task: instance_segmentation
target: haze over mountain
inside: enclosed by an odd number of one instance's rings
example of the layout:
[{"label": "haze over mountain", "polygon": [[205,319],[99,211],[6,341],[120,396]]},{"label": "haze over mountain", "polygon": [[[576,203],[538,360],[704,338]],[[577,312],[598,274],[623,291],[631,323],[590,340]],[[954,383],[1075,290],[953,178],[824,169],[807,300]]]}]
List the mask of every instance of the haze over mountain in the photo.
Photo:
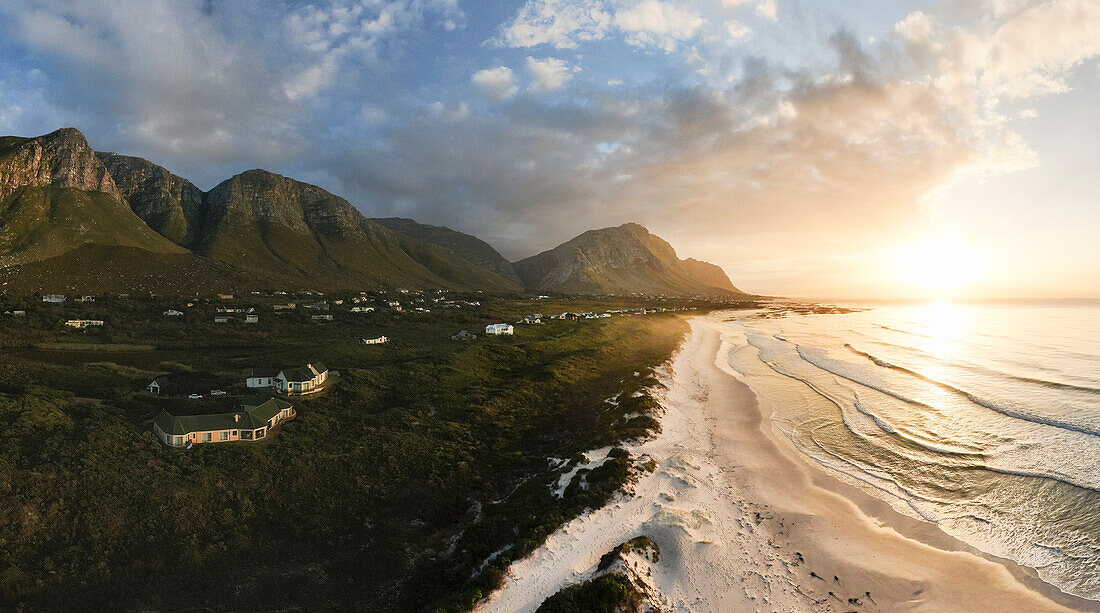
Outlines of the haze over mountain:
[{"label": "haze over mountain", "polygon": [[680,260],[671,245],[639,224],[629,223],[621,226],[588,231],[559,246],[515,263],[515,267],[526,288],[539,291],[558,291],[572,293],[618,293],[681,294],[722,292],[741,293],[719,267],[698,260]]},{"label": "haze over mountain", "polygon": [[[266,285],[287,284],[315,287],[352,287],[371,286],[460,289],[505,292],[526,289],[575,293],[697,293],[737,291],[719,267],[694,260],[680,260],[670,245],[636,224],[589,232],[558,248],[512,265],[490,245],[471,235],[402,218],[368,219],[346,200],[313,185],[259,169],[239,173],[204,192],[189,181],[145,159],[93,150],[78,129],[66,128],[35,138],[5,137],[0,140],[0,266],[18,265],[36,284],[67,279],[87,285],[95,279],[76,272],[103,266],[119,272],[118,284],[129,278],[149,279],[153,268],[173,277],[191,279],[190,287],[201,287],[202,280]],[[150,253],[150,257],[135,256],[134,248]]]},{"label": "haze over mountain", "polygon": [[513,264],[487,243],[475,236],[460,232],[447,227],[419,223],[411,219],[394,217],[395,218],[372,218],[372,221],[398,232],[451,250],[470,261],[516,282],[522,283],[514,269]]}]

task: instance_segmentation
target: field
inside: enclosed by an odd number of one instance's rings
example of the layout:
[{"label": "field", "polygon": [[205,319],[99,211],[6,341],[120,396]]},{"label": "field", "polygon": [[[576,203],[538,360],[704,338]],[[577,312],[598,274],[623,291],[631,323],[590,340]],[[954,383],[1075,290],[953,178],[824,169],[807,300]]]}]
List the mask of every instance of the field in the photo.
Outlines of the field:
[{"label": "field", "polygon": [[[578,453],[649,432],[657,423],[647,412],[652,369],[668,358],[686,329],[682,313],[662,313],[518,326],[514,337],[486,337],[485,323],[516,320],[525,313],[688,306],[640,299],[539,301],[450,295],[459,305],[445,309],[426,296],[371,296],[376,312],[353,315],[327,295],[335,321],[315,323],[300,296],[297,309],[277,315],[271,309],[274,297],[250,296],[235,301],[143,299],[101,298],[95,303],[54,305],[0,296],[0,311],[23,309],[27,315],[0,317],[0,497],[0,608],[87,610],[271,610],[462,611],[495,586],[507,562],[534,548],[561,522],[604,501],[629,479],[634,459],[619,456],[587,475],[587,489],[570,486],[561,499],[552,495],[552,484]],[[191,450],[168,449],[153,436],[150,419],[163,408],[177,413],[227,411],[245,392],[243,381],[249,372],[319,362],[340,373],[339,383],[319,395],[293,399],[299,415],[262,443],[197,445]],[[216,306],[255,307],[260,323],[212,323]],[[172,395],[154,397],[143,389],[158,374],[175,381]],[[68,330],[60,323],[71,318],[104,319],[102,329]],[[393,298],[431,311],[396,313],[383,305]],[[360,345],[358,338],[383,334],[392,339],[385,345]],[[461,328],[479,334],[474,341],[450,340]],[[132,346],[134,351],[100,351],[101,344]],[[163,317],[166,308],[184,310],[183,318]],[[209,389],[226,389],[228,397],[209,398]],[[203,393],[204,400],[187,400],[187,393]],[[604,401],[618,393],[619,405]]]}]

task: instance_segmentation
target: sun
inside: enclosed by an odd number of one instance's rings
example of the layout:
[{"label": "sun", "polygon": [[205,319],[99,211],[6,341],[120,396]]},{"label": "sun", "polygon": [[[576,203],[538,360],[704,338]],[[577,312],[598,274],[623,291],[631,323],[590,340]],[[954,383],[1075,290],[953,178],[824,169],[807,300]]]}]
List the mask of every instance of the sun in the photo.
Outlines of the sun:
[{"label": "sun", "polygon": [[957,232],[933,236],[898,249],[894,254],[893,270],[899,282],[927,290],[946,291],[965,287],[985,279],[989,273],[990,265],[988,253],[967,240],[962,234]]}]

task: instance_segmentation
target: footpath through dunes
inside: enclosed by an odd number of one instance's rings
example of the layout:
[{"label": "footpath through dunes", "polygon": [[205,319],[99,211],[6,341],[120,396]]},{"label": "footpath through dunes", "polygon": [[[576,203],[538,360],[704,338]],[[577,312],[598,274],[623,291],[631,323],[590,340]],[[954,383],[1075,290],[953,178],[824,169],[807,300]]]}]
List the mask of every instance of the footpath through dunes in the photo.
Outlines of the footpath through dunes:
[{"label": "footpath through dunes", "polygon": [[1033,571],[983,555],[940,532],[934,525],[903,517],[883,503],[837,481],[806,462],[789,445],[774,438],[769,421],[764,419],[752,390],[739,381],[725,362],[738,337],[721,324],[723,313],[691,319],[692,331],[664,376],[662,435],[627,450],[655,458],[658,468],[635,483],[635,493],[567,523],[530,556],[511,565],[503,587],[476,608],[480,612],[534,612],[545,599],[562,588],[592,577],[602,555],[635,536],[646,535],[660,547],[660,561],[652,565],[651,583],[658,589],[662,610],[699,612],[758,611],[1100,611],[1100,603],[1073,598],[1038,580]]}]

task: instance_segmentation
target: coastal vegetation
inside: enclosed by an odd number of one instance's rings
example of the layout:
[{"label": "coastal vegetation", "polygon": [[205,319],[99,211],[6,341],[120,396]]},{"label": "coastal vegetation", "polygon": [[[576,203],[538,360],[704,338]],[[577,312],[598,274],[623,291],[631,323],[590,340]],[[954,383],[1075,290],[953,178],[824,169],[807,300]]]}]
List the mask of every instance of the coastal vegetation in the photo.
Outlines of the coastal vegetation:
[{"label": "coastal vegetation", "polygon": [[[26,298],[0,297],[0,310],[26,310],[26,316],[0,318],[0,492],[9,502],[0,511],[0,608],[116,610],[242,609],[463,611],[498,585],[507,564],[533,550],[562,522],[604,502],[629,481],[636,460],[620,448],[556,497],[556,482],[578,454],[646,434],[659,426],[650,414],[654,369],[670,356],[687,328],[680,314],[665,313],[517,326],[515,335],[457,342],[450,335],[494,321],[513,321],[536,308],[544,312],[591,310],[655,304],[645,299],[498,300],[469,294],[467,308],[405,314],[383,309],[362,315],[339,311],[332,322],[316,323],[303,308],[276,316],[268,307],[273,298],[254,296],[234,302],[261,311],[260,324],[212,323],[218,300],[196,300],[181,318],[160,315],[179,300],[104,298],[89,304],[46,305]],[[265,442],[169,449],[150,430],[158,411],[222,412],[240,399],[249,372],[318,360],[341,372],[340,381],[325,393],[295,400],[298,417]],[[169,397],[147,394],[143,387],[162,374],[186,389]],[[105,327],[75,332],[59,323],[70,317],[105,319]],[[187,400],[187,390],[203,393],[212,388],[229,390],[227,397]],[[356,339],[375,332],[391,338],[386,345],[360,345]],[[102,352],[100,344],[133,346],[133,351]],[[709,306],[676,300],[661,306]]]}]

